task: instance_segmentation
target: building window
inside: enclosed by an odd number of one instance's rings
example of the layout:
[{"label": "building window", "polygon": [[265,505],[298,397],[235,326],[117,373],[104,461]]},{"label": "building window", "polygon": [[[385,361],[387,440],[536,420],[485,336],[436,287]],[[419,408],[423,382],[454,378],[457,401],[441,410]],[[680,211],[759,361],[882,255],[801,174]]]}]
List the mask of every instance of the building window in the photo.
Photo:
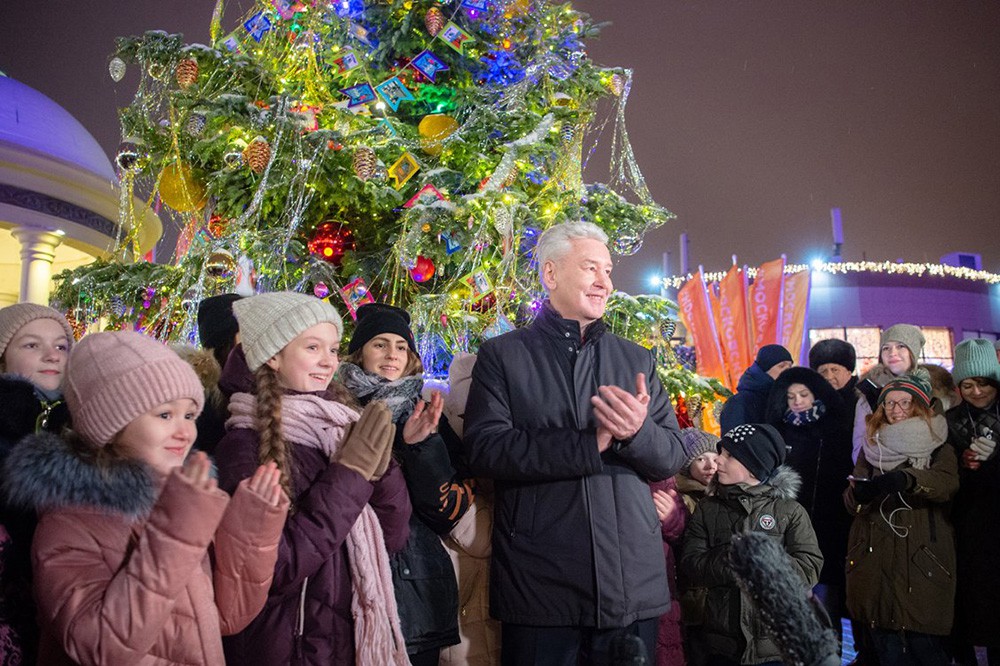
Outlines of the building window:
[{"label": "building window", "polygon": [[946,327],[920,327],[926,339],[921,362],[940,365],[951,371],[953,364],[953,344],[951,330]]},{"label": "building window", "polygon": [[[854,346],[857,356],[857,373],[860,377],[878,362],[880,349],[881,329],[877,327],[845,327],[837,328],[809,329],[810,347],[822,339],[836,339],[845,340]],[[926,341],[920,362],[941,365],[950,371],[953,365],[953,342],[950,329],[946,327],[920,327]]]}]

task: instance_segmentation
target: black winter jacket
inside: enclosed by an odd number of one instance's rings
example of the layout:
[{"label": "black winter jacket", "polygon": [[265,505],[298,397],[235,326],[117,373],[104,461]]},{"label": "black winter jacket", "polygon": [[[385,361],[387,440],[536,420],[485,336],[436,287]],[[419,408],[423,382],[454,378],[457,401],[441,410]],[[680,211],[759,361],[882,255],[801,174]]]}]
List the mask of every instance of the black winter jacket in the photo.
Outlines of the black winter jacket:
[{"label": "black winter jacket", "polygon": [[737,386],[737,392],[727,400],[719,416],[721,430],[723,434],[740,425],[748,423],[765,423],[765,419],[768,395],[774,381],[755,361],[741,376]]},{"label": "black winter jacket", "polygon": [[[619,627],[663,614],[670,606],[660,528],[647,483],[674,475],[685,461],[676,420],[668,396],[657,378],[652,353],[608,332],[600,319],[589,326],[582,341],[578,322],[561,318],[547,303],[533,324],[484,342],[475,365],[465,417],[465,445],[472,474],[495,479],[496,492],[490,593],[491,615],[504,622],[541,626]],[[637,434],[628,442],[616,442],[609,451],[599,455],[591,399],[601,385],[615,385],[633,392],[637,373],[646,373],[650,398],[648,416]]]}]

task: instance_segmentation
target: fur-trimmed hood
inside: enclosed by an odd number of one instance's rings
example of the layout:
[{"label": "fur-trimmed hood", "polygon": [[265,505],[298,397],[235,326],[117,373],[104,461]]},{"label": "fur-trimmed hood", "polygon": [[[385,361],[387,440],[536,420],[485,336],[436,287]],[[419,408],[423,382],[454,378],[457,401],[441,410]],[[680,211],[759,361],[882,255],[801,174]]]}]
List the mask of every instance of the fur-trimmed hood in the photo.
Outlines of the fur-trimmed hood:
[{"label": "fur-trimmed hood", "polygon": [[159,491],[159,485],[154,472],[144,463],[129,459],[112,461],[103,468],[80,456],[65,439],[48,433],[44,433],[24,438],[9,454],[3,468],[3,494],[11,505],[32,509],[39,514],[49,509],[67,506],[87,506],[120,513],[132,519],[144,518],[151,511]]},{"label": "fur-trimmed hood", "polygon": [[740,494],[760,495],[785,499],[795,500],[797,496],[802,483],[800,475],[794,469],[787,465],[780,465],[774,474],[766,483],[762,483],[756,486],[747,486],[743,484],[730,485],[726,486],[718,484],[718,476],[714,477],[709,485],[708,494],[724,498]]}]

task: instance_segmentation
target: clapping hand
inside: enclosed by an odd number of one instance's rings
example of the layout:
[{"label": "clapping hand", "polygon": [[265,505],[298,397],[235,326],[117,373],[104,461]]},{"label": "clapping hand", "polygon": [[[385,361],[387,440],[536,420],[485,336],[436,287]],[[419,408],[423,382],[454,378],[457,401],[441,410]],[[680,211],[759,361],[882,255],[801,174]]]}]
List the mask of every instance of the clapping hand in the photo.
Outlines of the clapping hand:
[{"label": "clapping hand", "polygon": [[419,399],[414,410],[404,425],[403,432],[403,439],[406,444],[410,445],[422,442],[433,433],[436,432],[443,408],[443,397],[439,391],[433,391],[429,403]]},{"label": "clapping hand", "polygon": [[285,493],[280,485],[281,475],[275,462],[271,461],[258,467],[252,476],[246,482],[248,490],[264,500],[272,507],[278,507]]},{"label": "clapping hand", "polygon": [[661,522],[666,521],[672,514],[678,510],[680,500],[677,491],[672,488],[665,490],[655,490],[652,496],[657,515]]},{"label": "clapping hand", "polygon": [[182,477],[199,491],[211,492],[217,488],[217,482],[211,475],[211,463],[206,453],[202,451],[198,451],[188,457],[179,473]]},{"label": "clapping hand", "polygon": [[[591,400],[598,425],[598,438],[599,450],[604,451],[610,446],[612,440],[627,440],[634,436],[642,426],[648,413],[649,397],[644,373],[638,373],[636,377],[636,391],[634,395],[616,386],[603,385],[598,388],[598,395],[592,396]],[[605,441],[607,446],[601,448]]]}]

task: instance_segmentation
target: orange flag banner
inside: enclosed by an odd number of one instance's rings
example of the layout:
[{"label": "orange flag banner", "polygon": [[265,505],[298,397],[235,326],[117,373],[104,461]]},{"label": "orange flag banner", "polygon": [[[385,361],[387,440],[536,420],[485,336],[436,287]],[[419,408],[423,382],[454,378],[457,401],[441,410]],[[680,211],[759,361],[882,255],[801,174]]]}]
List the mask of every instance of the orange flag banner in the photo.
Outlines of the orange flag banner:
[{"label": "orange flag banner", "polygon": [[746,274],[734,264],[718,285],[719,292],[715,310],[718,335],[729,378],[728,384],[733,388],[737,386],[740,377],[753,361],[750,345],[751,340],[748,324]]},{"label": "orange flag banner", "polygon": [[804,270],[784,276],[784,285],[781,342],[789,351],[797,364],[801,364],[803,360],[803,350],[806,332],[805,326],[807,314],[811,277],[811,271]]},{"label": "orange flag banner", "polygon": [[753,334],[752,351],[753,355],[763,346],[769,344],[780,344],[782,340],[780,324],[783,320],[782,314],[785,258],[779,259],[764,263],[759,267],[753,283],[749,289],[749,307]]},{"label": "orange flag banner", "polygon": [[721,350],[719,344],[713,315],[705,285],[702,271],[699,269],[698,273],[693,277],[679,290],[678,301],[681,317],[694,343],[697,363],[697,372],[701,375],[718,379],[724,383],[729,383]]}]

